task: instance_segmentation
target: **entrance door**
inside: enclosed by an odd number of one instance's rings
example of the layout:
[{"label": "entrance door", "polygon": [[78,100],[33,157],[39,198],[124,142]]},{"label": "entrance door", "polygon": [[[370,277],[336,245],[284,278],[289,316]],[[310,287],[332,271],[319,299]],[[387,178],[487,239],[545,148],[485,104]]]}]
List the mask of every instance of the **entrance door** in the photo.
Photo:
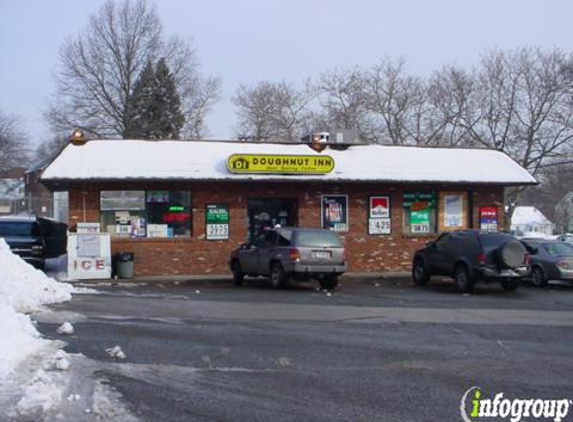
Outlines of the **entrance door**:
[{"label": "entrance door", "polygon": [[293,198],[248,198],[249,238],[252,238],[266,229],[275,227],[278,223],[282,226],[296,226],[298,219],[298,213],[297,200]]}]

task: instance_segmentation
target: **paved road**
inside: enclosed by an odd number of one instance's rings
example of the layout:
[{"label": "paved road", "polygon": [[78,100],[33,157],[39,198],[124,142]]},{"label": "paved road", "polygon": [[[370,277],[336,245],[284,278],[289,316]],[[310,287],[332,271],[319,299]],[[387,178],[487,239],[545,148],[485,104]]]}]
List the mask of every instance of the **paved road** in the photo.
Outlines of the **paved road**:
[{"label": "paved road", "polygon": [[[423,289],[414,286],[408,279],[377,281],[367,280],[343,283],[339,292],[329,295],[305,284],[282,292],[269,289],[257,280],[240,289],[224,283],[131,284],[118,286],[98,285],[96,294],[77,295],[72,302],[55,307],[59,318],[39,324],[46,336],[62,339],[53,332],[59,320],[73,320],[77,334],[68,339],[67,352],[83,354],[96,364],[90,376],[104,380],[121,395],[121,399],[132,414],[146,421],[460,421],[460,399],[467,389],[477,384],[488,394],[503,392],[509,397],[573,398],[573,357],[573,287],[552,287],[544,291],[526,287],[515,293],[506,293],[496,286],[480,287],[474,295],[457,295],[450,284],[438,283]],[[128,356],[124,361],[112,361],[104,350],[118,344]]]}]

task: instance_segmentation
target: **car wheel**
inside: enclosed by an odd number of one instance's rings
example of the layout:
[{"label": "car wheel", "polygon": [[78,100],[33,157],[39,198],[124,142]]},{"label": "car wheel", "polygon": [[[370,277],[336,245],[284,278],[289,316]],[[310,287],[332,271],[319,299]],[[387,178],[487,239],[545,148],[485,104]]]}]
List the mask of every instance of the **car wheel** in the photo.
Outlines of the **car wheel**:
[{"label": "car wheel", "polygon": [[472,293],[474,286],[474,281],[471,276],[468,269],[465,265],[461,265],[456,268],[454,275],[454,279],[458,291],[462,293]]},{"label": "car wheel", "polygon": [[324,277],[319,280],[319,284],[321,288],[321,289],[328,290],[335,290],[338,284],[338,276],[336,275],[325,275]]},{"label": "car wheel", "polygon": [[279,262],[275,262],[271,264],[270,271],[270,282],[272,287],[276,289],[286,287],[288,282],[288,278],[282,266]]},{"label": "car wheel", "polygon": [[516,291],[519,286],[519,280],[517,279],[505,279],[501,281],[502,288],[506,291]]},{"label": "car wheel", "polygon": [[244,279],[245,275],[242,271],[239,260],[234,260],[232,263],[232,269],[234,284],[237,286],[242,286],[244,283]]},{"label": "car wheel", "polygon": [[423,260],[418,258],[414,262],[412,270],[412,277],[414,281],[417,285],[424,285],[428,283],[430,279],[430,275],[425,266]]},{"label": "car wheel", "polygon": [[531,278],[534,285],[541,288],[546,287],[548,283],[548,281],[546,277],[542,268],[537,266],[535,266],[532,270]]}]

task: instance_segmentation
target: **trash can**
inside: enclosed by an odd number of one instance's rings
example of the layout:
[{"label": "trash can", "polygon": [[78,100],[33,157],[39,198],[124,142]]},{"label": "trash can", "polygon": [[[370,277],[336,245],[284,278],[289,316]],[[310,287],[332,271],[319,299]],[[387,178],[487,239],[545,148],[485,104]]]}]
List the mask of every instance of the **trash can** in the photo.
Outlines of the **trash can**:
[{"label": "trash can", "polygon": [[114,255],[114,262],[115,274],[118,278],[123,279],[132,279],[134,276],[134,254],[131,252],[120,252]]}]

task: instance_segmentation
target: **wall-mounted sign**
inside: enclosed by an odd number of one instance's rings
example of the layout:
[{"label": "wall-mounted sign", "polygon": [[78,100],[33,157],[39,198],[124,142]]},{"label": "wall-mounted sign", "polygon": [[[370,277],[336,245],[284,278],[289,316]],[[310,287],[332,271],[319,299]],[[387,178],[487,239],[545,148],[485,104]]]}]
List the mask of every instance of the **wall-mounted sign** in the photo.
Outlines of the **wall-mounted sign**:
[{"label": "wall-mounted sign", "polygon": [[390,218],[390,198],[387,196],[371,196],[370,199],[370,218]]},{"label": "wall-mounted sign", "polygon": [[381,234],[387,234],[385,235],[391,234],[391,218],[370,218],[369,221],[368,232],[370,235]]},{"label": "wall-mounted sign", "polygon": [[345,195],[326,195],[322,197],[321,203],[322,215],[322,227],[328,229],[341,232],[345,232],[349,230],[348,213],[348,197]]},{"label": "wall-mounted sign", "polygon": [[206,240],[229,240],[229,208],[228,204],[206,204]]},{"label": "wall-mounted sign", "polygon": [[487,206],[483,207],[480,207],[479,212],[479,217],[480,229],[482,230],[497,231],[498,227],[498,208],[494,206]]},{"label": "wall-mounted sign", "polygon": [[331,172],[334,168],[335,163],[333,157],[322,155],[279,155],[257,154],[233,154],[228,159],[227,164],[229,171],[234,173],[275,174],[326,174]]},{"label": "wall-mounted sign", "polygon": [[410,214],[411,233],[430,233],[430,218],[431,210],[428,206],[428,208],[415,210],[413,208]]},{"label": "wall-mounted sign", "polygon": [[368,233],[371,234],[391,234],[390,204],[390,196],[371,196],[369,200],[369,210]]},{"label": "wall-mounted sign", "polygon": [[464,226],[463,211],[463,195],[444,195],[444,226],[450,228],[460,228]]}]

